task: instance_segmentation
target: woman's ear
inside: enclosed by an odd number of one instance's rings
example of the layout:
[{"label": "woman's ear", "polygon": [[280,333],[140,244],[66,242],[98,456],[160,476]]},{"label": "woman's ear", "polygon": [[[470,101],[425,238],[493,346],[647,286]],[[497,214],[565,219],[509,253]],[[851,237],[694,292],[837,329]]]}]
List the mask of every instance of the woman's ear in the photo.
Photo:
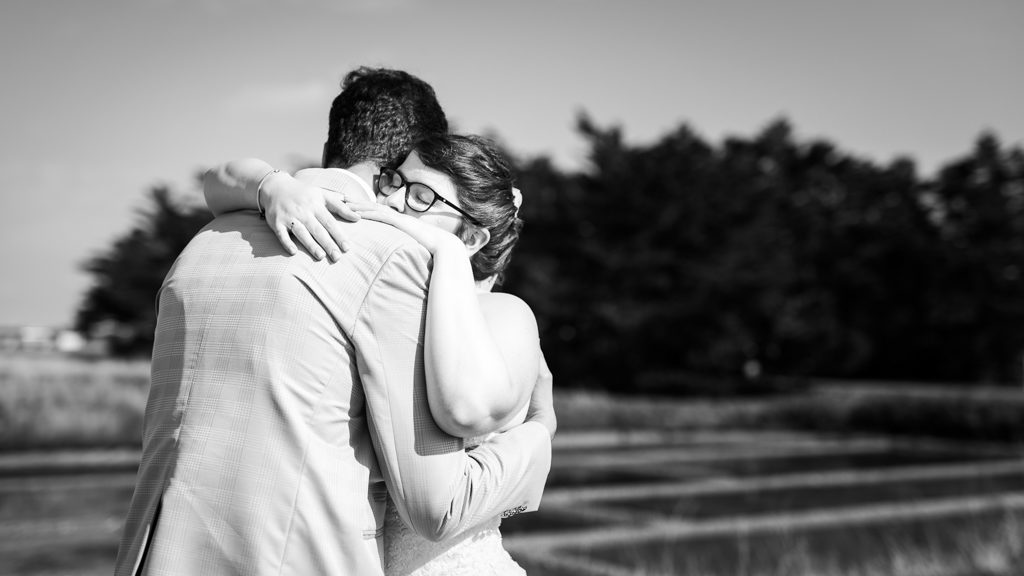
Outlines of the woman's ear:
[{"label": "woman's ear", "polygon": [[463,228],[460,237],[466,246],[467,256],[472,256],[488,243],[490,239],[490,234],[487,228],[472,225],[468,225]]}]

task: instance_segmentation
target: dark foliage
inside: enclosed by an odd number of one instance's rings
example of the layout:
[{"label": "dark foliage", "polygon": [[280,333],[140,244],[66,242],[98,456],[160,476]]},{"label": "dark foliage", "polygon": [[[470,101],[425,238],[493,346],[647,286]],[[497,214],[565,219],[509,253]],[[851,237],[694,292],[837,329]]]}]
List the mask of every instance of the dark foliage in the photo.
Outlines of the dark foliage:
[{"label": "dark foliage", "polygon": [[801,429],[844,434],[869,432],[890,435],[923,436],[985,442],[1024,444],[1024,404],[1019,394],[993,394],[994,388],[979,389],[980,393],[966,388],[951,388],[943,393],[934,388],[922,393],[912,385],[900,387],[888,385],[879,390],[869,390],[856,386],[829,386],[780,403],[751,417],[746,424],[759,427]]},{"label": "dark foliage", "polygon": [[140,356],[151,354],[155,324],[155,297],[164,278],[177,256],[192,238],[213,217],[205,207],[186,206],[176,202],[167,187],[155,187],[150,192],[149,198],[151,206],[140,212],[137,225],[115,241],[107,251],[90,259],[84,266],[94,280],[77,312],[75,323],[76,329],[108,341],[112,352],[119,356]]},{"label": "dark foliage", "polygon": [[[993,135],[981,135],[971,151],[943,167],[934,178],[920,178],[912,162],[902,158],[883,166],[852,155],[823,140],[798,141],[787,121],[777,119],[751,138],[732,137],[714,146],[683,125],[649,145],[627,145],[618,127],[600,128],[583,115],[577,125],[590,153],[588,169],[567,173],[543,157],[518,161],[518,185],[526,195],[521,215],[526,223],[504,288],[523,297],[537,313],[547,357],[561,385],[598,387],[620,391],[677,391],[705,395],[717,385],[733,393],[762,393],[795,387],[810,376],[992,382],[1020,381],[1024,326],[1024,151],[1002,147]],[[210,216],[202,209],[177,206],[165,189],[155,189],[140,224],[86,266],[96,279],[78,314],[78,327],[112,333],[119,353],[147,353],[152,338],[154,294],[176,255]]]},{"label": "dark foliage", "polygon": [[520,181],[526,195],[524,240],[508,277],[507,289],[523,296],[537,311],[548,357],[562,383],[629,391],[675,380],[679,392],[704,394],[717,378],[724,389],[757,392],[780,387],[764,375],[811,376],[998,382],[1019,380],[1024,334],[1024,229],[1024,163],[1020,149],[1003,150],[993,136],[981,135],[973,152],[948,164],[933,180],[919,178],[911,161],[901,158],[884,167],[842,152],[827,141],[798,142],[787,121],[775,121],[751,139],[729,138],[716,148],[683,126],[649,146],[625,145],[618,128],[600,129],[583,116],[578,127],[590,148],[590,167],[582,174],[562,174],[543,159],[522,163]]}]

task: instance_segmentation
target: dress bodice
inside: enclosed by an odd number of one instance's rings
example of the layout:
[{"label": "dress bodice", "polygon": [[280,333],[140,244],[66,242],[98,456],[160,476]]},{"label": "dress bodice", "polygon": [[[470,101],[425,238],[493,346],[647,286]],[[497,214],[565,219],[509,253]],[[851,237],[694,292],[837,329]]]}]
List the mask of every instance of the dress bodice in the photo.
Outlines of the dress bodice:
[{"label": "dress bodice", "polygon": [[435,543],[416,534],[401,520],[392,501],[389,498],[385,517],[384,534],[384,567],[386,576],[526,576],[525,572],[504,550],[499,529],[500,518],[493,518],[450,539]]},{"label": "dress bodice", "polygon": [[[501,535],[499,530],[501,519],[497,516],[471,528],[452,538],[439,542],[433,542],[418,535],[407,526],[398,514],[393,502],[389,496],[387,504],[384,527],[384,570],[386,576],[526,576],[526,572],[519,566],[503,548]],[[466,439],[465,444],[468,450],[492,438],[493,434]],[[527,409],[525,405],[513,420],[501,430],[507,429],[524,421]]]}]

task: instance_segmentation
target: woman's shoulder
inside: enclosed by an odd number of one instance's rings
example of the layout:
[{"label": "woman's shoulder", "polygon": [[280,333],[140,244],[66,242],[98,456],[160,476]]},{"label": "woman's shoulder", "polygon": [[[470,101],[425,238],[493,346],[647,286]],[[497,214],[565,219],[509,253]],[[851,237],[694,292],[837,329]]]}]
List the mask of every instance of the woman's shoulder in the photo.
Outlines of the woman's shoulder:
[{"label": "woman's shoulder", "polygon": [[515,346],[519,350],[531,349],[538,346],[539,336],[539,331],[536,318],[532,310],[526,302],[513,295],[501,292],[480,294],[480,307],[493,337],[499,342],[499,346],[506,349],[511,346]]},{"label": "woman's shoulder", "polygon": [[517,296],[504,292],[480,292],[481,301],[485,301],[495,306],[505,306],[524,309],[532,314],[532,310],[527,303]]},{"label": "woman's shoulder", "polygon": [[499,292],[488,292],[480,294],[480,303],[482,311],[489,321],[499,321],[503,324],[508,323],[532,325],[536,332],[536,318],[530,306],[520,298],[512,294]]},{"label": "woman's shoulder", "polygon": [[537,322],[532,310],[526,302],[516,296],[505,293],[487,293],[480,296],[481,309],[484,315],[490,334],[505,360],[513,388],[520,394],[521,401],[525,403],[538,378],[540,362],[540,340]]}]

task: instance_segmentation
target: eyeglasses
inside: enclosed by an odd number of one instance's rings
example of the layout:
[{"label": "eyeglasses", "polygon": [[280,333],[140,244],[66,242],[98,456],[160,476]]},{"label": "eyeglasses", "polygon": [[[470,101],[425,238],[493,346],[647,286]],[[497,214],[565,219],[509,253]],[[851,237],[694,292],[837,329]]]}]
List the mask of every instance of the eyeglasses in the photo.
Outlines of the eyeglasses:
[{"label": "eyeglasses", "polygon": [[388,196],[404,187],[406,188],[405,203],[408,208],[417,212],[426,212],[438,201],[454,209],[475,225],[483,227],[482,223],[464,210],[439,194],[427,185],[422,183],[409,181],[399,170],[384,168],[374,181],[378,193]]}]

